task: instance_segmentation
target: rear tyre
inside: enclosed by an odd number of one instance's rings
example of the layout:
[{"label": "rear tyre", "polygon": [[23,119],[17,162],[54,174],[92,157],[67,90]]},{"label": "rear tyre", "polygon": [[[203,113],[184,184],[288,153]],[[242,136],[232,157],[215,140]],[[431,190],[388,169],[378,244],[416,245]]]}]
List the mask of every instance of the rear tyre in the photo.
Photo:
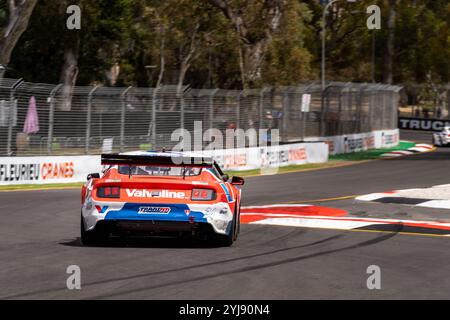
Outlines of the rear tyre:
[{"label": "rear tyre", "polygon": [[232,246],[237,237],[237,228],[238,230],[237,221],[237,216],[236,211],[233,217],[232,223],[231,225],[231,229],[228,235],[216,235],[216,243],[220,246],[224,247],[228,247]]},{"label": "rear tyre", "polygon": [[81,241],[82,245],[87,246],[92,246],[99,245],[103,244],[106,240],[107,238],[105,233],[100,230],[95,229],[91,231],[87,231],[85,228],[85,224],[84,219],[81,215],[81,221],[80,225],[81,233]]},{"label": "rear tyre", "polygon": [[240,232],[240,225],[241,227],[240,218],[240,205],[239,205],[236,216],[236,223],[235,232],[234,241],[236,241]]}]

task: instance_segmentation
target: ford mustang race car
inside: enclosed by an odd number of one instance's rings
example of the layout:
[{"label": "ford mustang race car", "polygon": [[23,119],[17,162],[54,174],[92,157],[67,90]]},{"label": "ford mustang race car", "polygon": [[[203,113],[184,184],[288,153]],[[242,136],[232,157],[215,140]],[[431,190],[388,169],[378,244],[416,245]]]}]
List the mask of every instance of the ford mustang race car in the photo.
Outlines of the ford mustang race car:
[{"label": "ford mustang race car", "polygon": [[433,145],[436,146],[450,146],[450,127],[448,126],[446,126],[443,130],[442,132],[434,133],[433,134]]},{"label": "ford mustang race car", "polygon": [[90,174],[86,183],[82,188],[81,231],[81,240],[84,245],[93,245],[102,243],[111,237],[144,236],[185,236],[211,240],[220,245],[231,246],[238,236],[240,225],[241,186],[244,182],[243,178],[235,177],[231,179],[223,173],[218,164],[210,158],[191,156],[182,153],[164,152],[138,152],[132,153],[102,155],[103,174]]}]

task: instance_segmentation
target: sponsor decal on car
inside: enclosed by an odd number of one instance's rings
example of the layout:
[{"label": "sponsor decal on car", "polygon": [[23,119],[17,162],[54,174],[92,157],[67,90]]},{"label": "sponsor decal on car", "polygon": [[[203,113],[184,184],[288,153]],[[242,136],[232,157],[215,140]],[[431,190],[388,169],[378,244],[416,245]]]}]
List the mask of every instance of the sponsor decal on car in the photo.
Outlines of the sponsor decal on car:
[{"label": "sponsor decal on car", "polygon": [[108,209],[108,206],[101,206],[97,205],[95,206],[98,212],[98,213],[103,214],[105,214]]},{"label": "sponsor decal on car", "polygon": [[171,212],[171,208],[169,207],[151,207],[145,206],[147,207],[139,207],[138,213],[141,214],[168,214]]},{"label": "sponsor decal on car", "polygon": [[184,192],[175,191],[163,190],[157,190],[135,189],[126,189],[127,196],[133,198],[159,198],[180,199],[188,199],[188,198]]}]

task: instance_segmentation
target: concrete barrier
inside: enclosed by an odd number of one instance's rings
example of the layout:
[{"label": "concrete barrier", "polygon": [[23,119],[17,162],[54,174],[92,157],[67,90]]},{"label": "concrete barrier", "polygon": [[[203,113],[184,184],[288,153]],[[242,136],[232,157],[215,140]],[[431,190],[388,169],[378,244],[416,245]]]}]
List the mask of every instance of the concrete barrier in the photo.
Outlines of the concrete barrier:
[{"label": "concrete barrier", "polygon": [[[92,156],[54,156],[32,157],[0,157],[0,185],[39,184],[72,183],[85,181],[89,173],[101,172],[100,155]],[[247,170],[265,168],[273,168],[290,165],[313,163],[323,163],[328,161],[328,144],[323,143],[309,143],[293,144],[269,147],[262,147],[235,149],[204,151],[204,156],[211,156],[226,170]]]},{"label": "concrete barrier", "polygon": [[390,148],[397,146],[400,141],[400,136],[399,129],[392,130],[382,130],[365,133],[326,137],[320,137],[306,138],[305,141],[323,141],[329,145],[329,152],[331,155],[366,151],[371,149]]}]

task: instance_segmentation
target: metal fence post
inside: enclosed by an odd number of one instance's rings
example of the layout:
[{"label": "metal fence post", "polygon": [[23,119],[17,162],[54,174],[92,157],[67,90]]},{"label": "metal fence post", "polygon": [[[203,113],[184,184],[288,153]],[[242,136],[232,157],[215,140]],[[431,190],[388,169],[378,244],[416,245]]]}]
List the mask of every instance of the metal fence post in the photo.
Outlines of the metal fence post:
[{"label": "metal fence post", "polygon": [[303,94],[308,94],[309,90],[314,85],[312,84],[305,87],[299,97],[300,99],[299,101],[300,103],[301,124],[301,140],[304,141],[306,136],[306,120],[307,114],[306,112],[302,112]]},{"label": "metal fence post", "polygon": [[[322,91],[321,113],[320,120],[319,129],[320,127],[320,133],[319,133],[321,137],[325,136],[326,131],[325,124],[325,116],[328,111],[329,99],[329,91],[332,87],[332,85],[327,85]],[[325,96],[327,99],[327,103],[325,103]]]},{"label": "metal fence post", "polygon": [[342,122],[342,110],[343,104],[342,100],[343,100],[342,90],[339,91],[338,100],[338,118],[337,116],[338,122],[337,135],[343,135],[344,133]]},{"label": "metal fence post", "polygon": [[358,91],[358,93],[355,100],[356,104],[357,121],[356,132],[356,133],[363,132],[363,126],[362,109],[363,97],[362,99],[363,91],[362,93],[363,87],[361,86]]},{"label": "metal fence post", "polygon": [[54,123],[54,119],[55,97],[58,91],[62,86],[64,84],[59,84],[51,91],[49,99],[50,100],[49,117],[48,137],[47,140],[47,151],[48,155],[52,155],[53,137]]},{"label": "metal fence post", "polygon": [[121,119],[120,138],[120,152],[124,152],[125,136],[125,131],[126,111],[126,100],[128,92],[132,89],[132,85],[126,89],[124,91],[121,95],[122,108],[121,109]]},{"label": "metal fence post", "polygon": [[176,97],[180,99],[180,128],[183,129],[185,128],[185,108],[184,101],[185,95],[187,92],[188,91],[183,91],[182,93],[181,91],[181,96],[177,96],[180,94],[178,92]]},{"label": "metal fence post", "polygon": [[386,100],[386,96],[384,88],[383,87],[382,94],[382,102],[381,119],[381,128],[379,129],[384,130],[385,128],[385,118]]},{"label": "metal fence post", "polygon": [[207,129],[211,129],[213,128],[214,110],[214,97],[219,90],[220,89],[215,89],[213,90],[212,90],[209,96],[209,128]]},{"label": "metal fence post", "polygon": [[283,141],[287,140],[286,133],[287,132],[286,127],[286,117],[288,108],[287,106],[290,102],[290,98],[289,94],[290,94],[289,88],[285,88],[282,94],[283,98],[282,99],[282,106],[281,117],[277,116],[278,120],[278,123],[280,127],[280,140]]},{"label": "metal fence post", "polygon": [[[303,142],[305,141],[306,133],[306,122],[307,112],[302,112],[304,111],[300,110],[301,118],[301,141]],[[302,109],[303,99],[303,93],[300,97],[300,103]]]},{"label": "metal fence post", "polygon": [[13,134],[14,118],[15,114],[14,112],[14,108],[18,108],[18,106],[14,106],[15,102],[15,95],[16,91],[23,83],[23,79],[20,79],[12,86],[10,96],[9,119],[8,133],[7,146],[7,154],[9,157],[12,153],[12,140]]},{"label": "metal fence post", "polygon": [[375,116],[377,109],[377,95],[378,85],[377,87],[372,89],[371,93],[371,97],[370,110],[371,108],[370,115],[370,129],[371,131],[375,130],[376,126]]},{"label": "metal fence post", "polygon": [[183,129],[185,128],[185,111],[184,100],[184,96],[185,92],[181,92],[181,96],[177,98],[181,99],[180,100],[180,128]]},{"label": "metal fence post", "polygon": [[236,129],[240,129],[241,127],[240,128],[241,122],[240,124],[241,118],[241,109],[240,111],[241,105],[241,97],[243,93],[243,91],[240,91],[237,96],[236,99]]},{"label": "metal fence post", "polygon": [[447,118],[450,119],[450,83],[448,84],[447,85],[446,97],[447,99]]},{"label": "metal fence post", "polygon": [[89,154],[90,144],[91,129],[92,115],[92,99],[93,95],[95,92],[99,87],[100,86],[96,86],[89,92],[88,96],[87,115],[87,124],[86,133],[85,150],[85,154]]},{"label": "metal fence post", "polygon": [[154,89],[152,97],[152,119],[150,124],[149,125],[151,128],[152,129],[148,131],[151,131],[151,141],[153,149],[157,148],[156,147],[157,140],[156,137],[157,132],[156,123],[156,98],[158,93],[161,88],[161,86],[159,86]]},{"label": "metal fence post", "polygon": [[261,90],[260,94],[259,107],[259,129],[260,131],[263,127],[263,117],[264,99],[264,95],[269,89],[270,91],[270,87],[266,87],[262,89]]}]

